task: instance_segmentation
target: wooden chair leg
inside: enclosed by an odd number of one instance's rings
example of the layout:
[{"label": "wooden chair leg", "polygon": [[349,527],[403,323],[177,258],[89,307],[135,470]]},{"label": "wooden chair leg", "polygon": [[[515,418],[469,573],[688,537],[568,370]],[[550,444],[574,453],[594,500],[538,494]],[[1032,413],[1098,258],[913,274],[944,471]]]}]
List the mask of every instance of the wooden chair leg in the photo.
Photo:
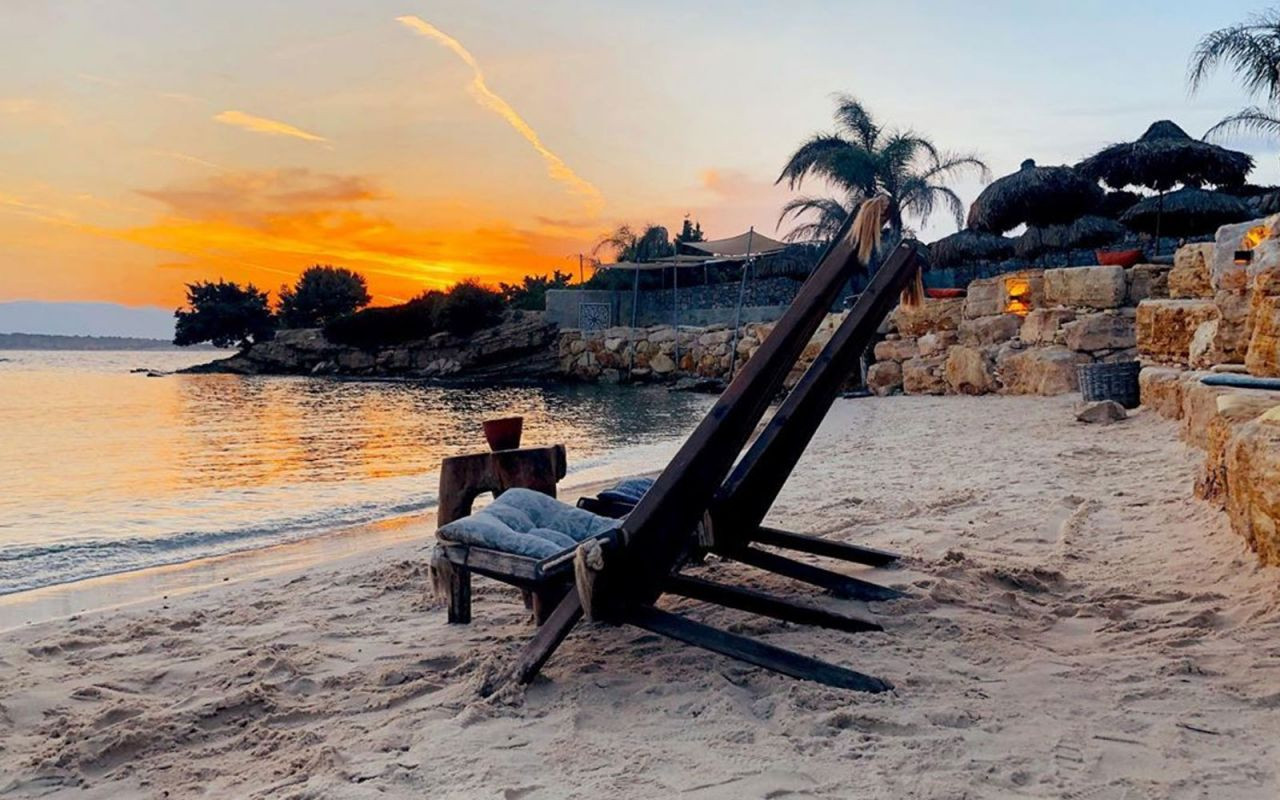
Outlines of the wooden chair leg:
[{"label": "wooden chair leg", "polygon": [[532,595],[532,607],[535,623],[540,626],[548,619],[553,611],[568,592],[569,586],[565,584],[555,584],[533,590]]},{"label": "wooden chair leg", "polygon": [[446,561],[438,567],[442,572],[447,587],[448,613],[448,622],[452,624],[469,624],[471,620],[471,575],[469,569]]}]

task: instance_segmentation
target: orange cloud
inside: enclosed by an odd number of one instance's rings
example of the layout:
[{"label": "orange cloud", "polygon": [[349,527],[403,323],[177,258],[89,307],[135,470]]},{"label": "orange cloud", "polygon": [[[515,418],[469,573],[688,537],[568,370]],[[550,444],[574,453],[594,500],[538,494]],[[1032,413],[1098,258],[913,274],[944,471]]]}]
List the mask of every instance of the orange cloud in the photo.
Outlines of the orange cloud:
[{"label": "orange cloud", "polygon": [[436,41],[450,50],[472,69],[473,77],[469,90],[480,105],[492,111],[502,118],[526,140],[543,159],[547,166],[548,174],[555,180],[564,184],[573,192],[585,198],[590,213],[594,215],[599,213],[604,204],[603,197],[595,186],[578,175],[557,155],[544,145],[536,131],[501,97],[488,88],[479,64],[469,51],[457,40],[416,16],[407,15],[396,18],[400,23],[420,34]]},{"label": "orange cloud", "polygon": [[228,110],[215,115],[213,119],[219,122],[254,132],[269,135],[290,137],[318,143],[328,143],[328,139],[296,127],[287,123],[253,115],[238,110]]}]

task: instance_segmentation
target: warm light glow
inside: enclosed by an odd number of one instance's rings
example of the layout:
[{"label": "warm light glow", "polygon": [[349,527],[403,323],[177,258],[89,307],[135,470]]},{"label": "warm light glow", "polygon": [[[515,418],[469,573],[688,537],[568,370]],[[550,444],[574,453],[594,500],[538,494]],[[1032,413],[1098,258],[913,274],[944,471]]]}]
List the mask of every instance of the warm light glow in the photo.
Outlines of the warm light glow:
[{"label": "warm light glow", "polygon": [[1031,288],[1030,283],[1027,279],[1014,277],[1005,279],[1005,289],[1007,298],[1006,312],[1026,316],[1031,309]]},{"label": "warm light glow", "polygon": [[1268,237],[1268,231],[1265,225],[1259,225],[1248,230],[1242,239],[1241,244],[1241,250],[1252,250],[1259,244]]}]

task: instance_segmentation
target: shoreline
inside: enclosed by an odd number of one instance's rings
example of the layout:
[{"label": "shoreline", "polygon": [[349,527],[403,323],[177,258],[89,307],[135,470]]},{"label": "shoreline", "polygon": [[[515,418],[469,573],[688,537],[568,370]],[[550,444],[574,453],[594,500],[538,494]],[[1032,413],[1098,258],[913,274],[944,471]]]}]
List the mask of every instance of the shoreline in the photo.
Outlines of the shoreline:
[{"label": "shoreline", "polygon": [[[41,624],[202,592],[221,586],[274,577],[321,566],[330,566],[398,547],[415,545],[424,548],[434,542],[436,504],[419,511],[341,526],[295,540],[246,548],[226,553],[137,568],[42,586],[0,595],[0,636]],[[571,471],[558,488],[561,499],[575,503],[578,496],[598,491],[631,474],[624,471],[607,477],[598,474],[618,464],[590,464],[576,473]]]}]

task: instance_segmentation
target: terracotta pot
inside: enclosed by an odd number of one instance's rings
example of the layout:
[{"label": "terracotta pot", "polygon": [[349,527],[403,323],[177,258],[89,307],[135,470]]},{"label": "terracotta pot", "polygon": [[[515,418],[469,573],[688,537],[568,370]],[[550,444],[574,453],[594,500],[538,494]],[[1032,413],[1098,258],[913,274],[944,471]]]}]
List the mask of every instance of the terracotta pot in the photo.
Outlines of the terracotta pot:
[{"label": "terracotta pot", "polygon": [[962,298],[966,296],[966,290],[962,288],[930,288],[925,290],[926,297],[936,299]]},{"label": "terracotta pot", "polygon": [[1142,249],[1129,249],[1127,250],[1096,250],[1095,255],[1099,265],[1118,266],[1129,268],[1143,260],[1143,253]]},{"label": "terracotta pot", "polygon": [[516,449],[520,447],[523,425],[523,417],[519,416],[510,417],[487,420],[482,423],[484,435],[491,450],[495,451]]}]

